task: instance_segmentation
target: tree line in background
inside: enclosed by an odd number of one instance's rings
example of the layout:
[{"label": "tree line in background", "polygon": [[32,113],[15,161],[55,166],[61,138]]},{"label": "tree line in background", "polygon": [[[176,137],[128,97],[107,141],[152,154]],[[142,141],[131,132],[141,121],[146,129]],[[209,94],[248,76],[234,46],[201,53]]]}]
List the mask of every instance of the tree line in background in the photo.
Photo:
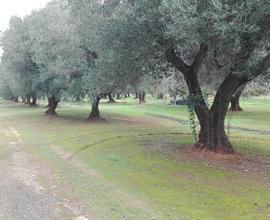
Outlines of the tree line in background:
[{"label": "tree line in background", "polygon": [[[86,97],[91,97],[92,109],[88,120],[99,120],[100,116],[98,105],[102,98],[107,97],[113,102],[112,94],[137,94],[140,102],[144,102],[145,92],[152,93],[159,97],[169,94],[176,100],[177,96],[187,94],[189,105],[194,110],[200,125],[200,132],[196,146],[217,151],[234,152],[225,130],[224,122],[230,103],[232,110],[240,110],[239,98],[244,89],[260,94],[268,89],[270,58],[269,50],[270,18],[270,5],[268,0],[121,0],[53,0],[43,9],[34,12],[24,18],[12,17],[8,29],[1,34],[1,45],[4,51],[1,61],[1,96],[17,100],[19,96],[27,103],[35,105],[38,97],[48,97],[48,108],[45,114],[56,114],[55,110],[63,95],[67,95],[76,100]],[[210,95],[214,98],[210,105],[206,98]]]}]

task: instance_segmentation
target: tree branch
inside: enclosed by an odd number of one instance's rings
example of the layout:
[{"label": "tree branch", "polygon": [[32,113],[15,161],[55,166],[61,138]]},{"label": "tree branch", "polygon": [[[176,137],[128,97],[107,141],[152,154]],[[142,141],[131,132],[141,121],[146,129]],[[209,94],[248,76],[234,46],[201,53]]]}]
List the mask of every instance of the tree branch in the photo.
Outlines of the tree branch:
[{"label": "tree branch", "polygon": [[205,59],[208,52],[208,45],[205,43],[201,43],[199,52],[197,54],[191,66],[193,72],[197,74],[199,71],[202,65],[204,59]]},{"label": "tree branch", "polygon": [[185,63],[182,59],[181,57],[177,56],[173,47],[171,47],[166,51],[166,55],[168,62],[170,62],[172,64],[180,71],[184,74],[187,74],[190,70],[190,66]]}]

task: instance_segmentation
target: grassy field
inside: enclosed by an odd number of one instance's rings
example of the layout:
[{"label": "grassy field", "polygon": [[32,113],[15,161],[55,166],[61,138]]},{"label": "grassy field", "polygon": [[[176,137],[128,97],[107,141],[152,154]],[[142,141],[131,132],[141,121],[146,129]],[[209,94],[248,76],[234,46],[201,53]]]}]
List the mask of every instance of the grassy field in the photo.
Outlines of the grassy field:
[{"label": "grassy field", "polygon": [[[48,117],[43,115],[44,107],[30,108],[21,104],[15,104],[0,100],[0,128],[3,130],[7,124],[17,129],[31,154],[51,167],[58,183],[65,189],[63,193],[71,194],[99,219],[229,219],[245,220],[252,219],[270,219],[270,98],[266,97],[243,100],[242,105],[245,111],[237,113],[229,113],[227,120],[229,135],[237,153],[233,156],[216,155],[209,153],[200,154],[189,150],[194,141],[187,123],[188,113],[184,106],[170,106],[164,101],[149,100],[145,105],[139,105],[130,100],[120,100],[121,103],[109,104],[105,103],[101,104],[101,112],[106,121],[98,123],[91,123],[85,120],[89,113],[89,105],[85,103],[76,104],[68,103],[62,103],[57,111],[58,117]],[[0,158],[8,154],[9,149],[5,145],[5,137],[0,135]],[[47,180],[41,180],[45,185]]]}]

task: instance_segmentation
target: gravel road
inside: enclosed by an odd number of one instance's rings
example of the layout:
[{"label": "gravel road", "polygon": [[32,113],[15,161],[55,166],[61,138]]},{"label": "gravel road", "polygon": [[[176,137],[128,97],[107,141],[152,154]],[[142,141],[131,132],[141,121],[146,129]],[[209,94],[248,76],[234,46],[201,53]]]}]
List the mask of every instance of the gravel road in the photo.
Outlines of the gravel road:
[{"label": "gravel road", "polygon": [[61,196],[40,184],[40,178],[45,179],[48,174],[47,168],[46,168],[35,162],[30,154],[26,149],[26,147],[20,138],[20,134],[12,127],[7,125],[7,129],[1,130],[8,141],[8,154],[4,157],[0,158],[0,173],[1,177],[0,184],[0,220],[47,220],[62,219],[66,220],[71,219],[80,219],[87,220],[88,218],[84,217],[70,204],[65,203],[65,201],[71,201],[66,198],[61,198]]}]

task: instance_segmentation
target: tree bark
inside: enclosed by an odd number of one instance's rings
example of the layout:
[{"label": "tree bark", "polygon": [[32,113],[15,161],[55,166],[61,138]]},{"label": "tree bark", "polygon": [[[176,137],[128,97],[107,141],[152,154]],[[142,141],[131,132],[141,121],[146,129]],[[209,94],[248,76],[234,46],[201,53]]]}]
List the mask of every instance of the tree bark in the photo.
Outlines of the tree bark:
[{"label": "tree bark", "polygon": [[37,95],[35,94],[32,95],[32,100],[30,105],[32,106],[36,106],[37,104]]},{"label": "tree bark", "polygon": [[143,91],[142,90],[139,94],[139,104],[144,104],[145,102],[145,92]]},{"label": "tree bark", "polygon": [[25,97],[23,95],[22,97],[22,103],[25,103],[26,101]]},{"label": "tree bark", "polygon": [[239,111],[243,111],[243,110],[240,106],[240,98],[246,86],[246,84],[243,85],[237,89],[235,93],[233,94],[230,103],[231,101],[231,106],[229,110],[232,111],[238,112]]},{"label": "tree bark", "polygon": [[55,96],[51,96],[53,97],[48,98],[48,108],[45,113],[45,114],[50,115],[57,115],[56,111],[55,111],[59,102],[59,101]]},{"label": "tree bark", "polygon": [[217,152],[221,152],[232,153],[233,149],[231,144],[226,134],[224,124],[226,115],[228,110],[229,104],[231,97],[238,87],[243,83],[235,78],[234,78],[232,74],[229,75],[220,86],[217,92],[211,109],[209,109],[203,95],[199,82],[198,77],[198,73],[201,67],[203,61],[207,54],[208,50],[207,46],[202,44],[198,53],[191,66],[187,65],[184,61],[175,54],[174,50],[169,51],[167,55],[168,61],[172,63],[175,67],[183,73],[186,82],[189,90],[189,95],[191,104],[193,107],[198,119],[200,126],[200,130],[198,140],[198,142],[195,146],[202,149],[209,149]]},{"label": "tree bark", "polygon": [[113,97],[112,94],[113,93],[108,93],[107,96],[109,101],[107,102],[112,103],[116,103],[116,102]]},{"label": "tree bark", "polygon": [[157,99],[164,99],[164,95],[165,94],[162,93],[158,94]]},{"label": "tree bark", "polygon": [[25,104],[29,104],[30,106],[31,102],[31,97],[28,93],[28,95],[26,95],[26,100]]},{"label": "tree bark", "polygon": [[76,102],[80,102],[81,100],[82,99],[78,96],[77,96],[74,101]]},{"label": "tree bark", "polygon": [[199,138],[198,146],[202,147],[206,146],[210,146],[210,150],[211,149],[218,152],[233,153],[233,148],[226,134],[225,129],[225,120],[231,98],[235,91],[243,84],[242,80],[236,78],[233,74],[229,74],[220,86],[215,96],[214,101],[210,110],[210,115],[208,120],[209,126],[208,130],[201,129],[200,133]]},{"label": "tree bark", "polygon": [[195,145],[201,148],[207,148],[211,149],[214,148],[214,144],[212,139],[213,121],[208,107],[206,102],[205,102],[201,88],[198,80],[197,73],[191,69],[190,69],[189,73],[184,75],[186,80],[189,91],[189,102],[191,102],[192,107],[193,107],[198,119],[200,126],[199,140],[197,144]]},{"label": "tree bark", "polygon": [[92,107],[91,112],[88,119],[90,121],[98,121],[103,120],[100,116],[99,106],[100,98],[101,100],[100,96],[96,96],[92,98]]},{"label": "tree bark", "polygon": [[12,100],[15,102],[19,102],[19,100],[18,96],[14,96]]},{"label": "tree bark", "polygon": [[173,105],[176,105],[177,95],[178,94],[174,94],[173,97]]}]

